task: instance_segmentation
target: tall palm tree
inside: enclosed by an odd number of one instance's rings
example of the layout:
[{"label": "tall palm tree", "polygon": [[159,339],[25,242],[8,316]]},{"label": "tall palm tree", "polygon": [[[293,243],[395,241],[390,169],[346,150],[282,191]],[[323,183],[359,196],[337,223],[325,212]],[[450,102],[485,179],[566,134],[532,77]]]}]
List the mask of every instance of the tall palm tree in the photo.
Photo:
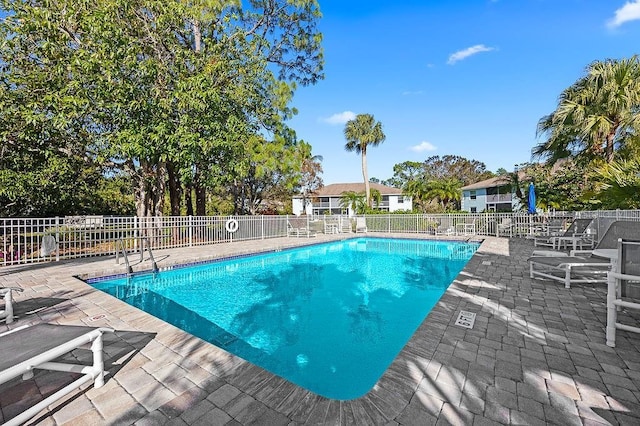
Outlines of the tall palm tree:
[{"label": "tall palm tree", "polygon": [[552,163],[561,158],[572,156],[581,156],[587,159],[602,158],[608,163],[613,162],[616,146],[622,144],[628,132],[633,129],[640,130],[640,58],[636,55],[628,59],[597,61],[588,66],[586,75],[561,93],[556,111],[538,121],[537,135],[546,135],[547,139],[533,149],[533,156],[546,158]]},{"label": "tall palm tree", "polygon": [[362,170],[365,187],[365,199],[367,207],[371,207],[370,188],[367,167],[366,155],[368,146],[376,146],[383,142],[386,137],[383,132],[381,123],[375,121],[373,115],[369,114],[358,114],[353,120],[349,120],[345,125],[344,134],[347,141],[345,149],[350,152],[354,152],[361,154],[362,162]]}]

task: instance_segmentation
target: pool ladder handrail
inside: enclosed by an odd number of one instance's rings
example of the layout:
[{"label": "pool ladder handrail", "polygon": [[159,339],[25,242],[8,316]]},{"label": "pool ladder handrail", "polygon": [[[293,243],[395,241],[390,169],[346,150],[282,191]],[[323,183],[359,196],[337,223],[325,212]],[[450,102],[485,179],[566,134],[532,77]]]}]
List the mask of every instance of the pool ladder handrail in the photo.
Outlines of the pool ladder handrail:
[{"label": "pool ladder handrail", "polygon": [[[151,249],[151,245],[147,237],[137,237],[141,240],[140,249],[140,258],[139,263],[143,263],[144,257],[145,245],[148,252],[149,252],[149,256],[152,263],[152,269],[154,273],[159,270]],[[129,275],[133,274],[133,269],[129,261],[126,248],[124,243],[124,239],[121,238],[116,241],[116,263],[119,264],[119,256],[121,252],[125,261],[126,268]]]}]

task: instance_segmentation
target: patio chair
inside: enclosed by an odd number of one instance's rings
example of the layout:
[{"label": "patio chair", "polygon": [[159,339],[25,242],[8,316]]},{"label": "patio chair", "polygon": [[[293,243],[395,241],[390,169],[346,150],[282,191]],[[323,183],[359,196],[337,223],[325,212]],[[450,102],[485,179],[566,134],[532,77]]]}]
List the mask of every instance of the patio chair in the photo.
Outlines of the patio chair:
[{"label": "patio chair", "polygon": [[358,233],[366,233],[369,231],[368,230],[365,217],[357,217],[356,220],[356,225],[355,232]]},{"label": "patio chair", "polygon": [[558,281],[565,284],[565,288],[570,288],[571,283],[590,283],[607,282],[606,275],[612,265],[609,259],[597,253],[616,248],[617,239],[627,235],[635,239],[640,239],[640,222],[626,221],[614,221],[593,250],[572,250],[569,256],[563,254],[558,256],[546,255],[533,256],[529,258],[530,278],[540,277]]},{"label": "patio chair", "polygon": [[564,248],[576,250],[579,249],[592,249],[597,242],[598,234],[598,225],[596,220],[592,219],[576,219],[582,221],[588,221],[586,227],[581,230],[581,225],[578,225],[573,235],[564,235],[553,237],[552,239],[556,249],[560,250]]},{"label": "patio chair", "polygon": [[288,236],[295,236],[297,237],[304,236],[308,238],[311,237],[315,237],[316,233],[310,230],[306,218],[290,218],[287,223],[288,228],[287,231]]},{"label": "patio chair", "polygon": [[[0,385],[20,376],[25,380],[32,378],[34,369],[40,369],[81,374],[81,376],[68,385],[7,421],[5,425],[19,425],[25,423],[54,402],[66,396],[88,382],[93,381],[96,388],[101,387],[104,383],[104,371],[102,334],[106,332],[114,332],[109,328],[100,328],[46,324],[40,324],[29,327],[16,329],[0,335]],[[66,354],[87,344],[91,344],[90,348],[93,354],[93,360],[92,365],[83,365],[58,362],[52,361]]]},{"label": "patio chair", "polygon": [[455,233],[455,228],[451,223],[450,219],[446,218],[444,218],[440,220],[439,224],[436,228],[435,231],[435,235],[454,235]]},{"label": "patio chair", "polygon": [[324,233],[327,234],[334,234],[342,232],[342,226],[341,221],[339,217],[335,217],[329,216],[324,218]]},{"label": "patio chair", "polygon": [[477,217],[465,217],[464,222],[458,223],[456,225],[456,233],[459,235],[476,235],[476,225]]},{"label": "patio chair", "polygon": [[534,246],[538,247],[543,246],[555,248],[558,243],[558,237],[568,237],[583,236],[587,228],[593,221],[593,219],[575,219],[565,231],[560,234],[544,236],[540,236],[534,237]]},{"label": "patio chair", "polygon": [[23,289],[18,287],[2,287],[0,290],[0,296],[2,296],[4,300],[5,305],[4,310],[0,310],[0,319],[4,319],[6,324],[10,324],[14,322],[13,298],[13,291],[23,292]]},{"label": "patio chair", "polygon": [[622,308],[640,310],[640,241],[633,241],[620,238],[618,242],[616,265],[613,271],[608,272],[607,313],[606,344],[611,347],[615,347],[616,331],[618,329],[630,332],[640,333],[640,327],[625,324],[618,322],[618,310]]},{"label": "patio chair", "polygon": [[496,233],[499,238],[503,233],[507,234],[508,232],[509,236],[513,236],[513,228],[514,226],[512,218],[502,218],[500,222],[497,225]]}]

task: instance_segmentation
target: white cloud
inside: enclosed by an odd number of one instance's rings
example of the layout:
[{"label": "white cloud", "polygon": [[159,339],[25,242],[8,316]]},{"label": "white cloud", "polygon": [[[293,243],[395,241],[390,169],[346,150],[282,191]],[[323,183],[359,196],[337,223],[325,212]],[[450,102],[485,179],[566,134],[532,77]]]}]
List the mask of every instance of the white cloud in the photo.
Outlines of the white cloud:
[{"label": "white cloud", "polygon": [[627,2],[620,8],[615,11],[615,16],[606,23],[609,28],[615,28],[620,26],[626,22],[637,20],[640,20],[640,0],[633,0]]},{"label": "white cloud", "polygon": [[343,112],[334,114],[327,118],[322,118],[321,121],[332,125],[345,124],[347,121],[355,119],[356,115],[353,111],[345,111]]},{"label": "white cloud", "polygon": [[438,148],[432,144],[431,143],[426,141],[423,141],[419,144],[411,147],[408,149],[415,152],[434,151]]},{"label": "white cloud", "polygon": [[484,44],[480,44],[456,52],[450,55],[447,64],[452,65],[457,62],[467,58],[467,57],[483,52],[488,52],[496,49],[485,46]]}]

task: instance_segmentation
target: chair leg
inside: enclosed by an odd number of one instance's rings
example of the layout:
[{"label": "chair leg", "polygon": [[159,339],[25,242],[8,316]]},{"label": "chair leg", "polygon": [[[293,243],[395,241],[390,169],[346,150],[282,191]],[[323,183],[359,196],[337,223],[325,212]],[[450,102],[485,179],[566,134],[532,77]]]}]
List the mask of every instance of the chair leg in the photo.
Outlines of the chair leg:
[{"label": "chair leg", "polygon": [[533,263],[530,262],[529,264],[530,266],[530,278],[534,278],[534,270]]},{"label": "chair leg", "polygon": [[93,369],[97,376],[94,379],[94,387],[98,388],[104,385],[104,367],[103,350],[103,346],[102,333],[91,343],[91,350],[93,354]]},{"label": "chair leg", "polygon": [[2,316],[6,318],[5,319],[6,324],[10,324],[14,322],[13,300],[12,295],[12,291],[9,289],[4,296],[5,308],[4,312],[2,312]]},{"label": "chair leg", "polygon": [[617,290],[616,287],[616,279],[608,275],[607,283],[608,287],[607,296],[607,314],[606,337],[606,344],[611,347],[615,347],[617,312],[616,304],[615,306],[614,302],[616,299]]}]

